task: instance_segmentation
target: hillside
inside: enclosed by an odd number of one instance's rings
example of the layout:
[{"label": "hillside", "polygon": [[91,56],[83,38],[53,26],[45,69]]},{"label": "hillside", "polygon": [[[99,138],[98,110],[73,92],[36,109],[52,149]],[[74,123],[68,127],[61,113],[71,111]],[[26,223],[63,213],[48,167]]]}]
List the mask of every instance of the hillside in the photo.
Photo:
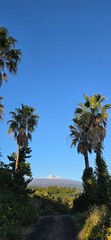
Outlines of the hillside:
[{"label": "hillside", "polygon": [[75,187],[80,190],[81,188],[82,190],[82,183],[79,181],[78,181],[67,179],[62,178],[54,176],[50,176],[47,178],[35,178],[30,182],[28,186],[31,187],[47,187],[51,186],[66,187]]}]

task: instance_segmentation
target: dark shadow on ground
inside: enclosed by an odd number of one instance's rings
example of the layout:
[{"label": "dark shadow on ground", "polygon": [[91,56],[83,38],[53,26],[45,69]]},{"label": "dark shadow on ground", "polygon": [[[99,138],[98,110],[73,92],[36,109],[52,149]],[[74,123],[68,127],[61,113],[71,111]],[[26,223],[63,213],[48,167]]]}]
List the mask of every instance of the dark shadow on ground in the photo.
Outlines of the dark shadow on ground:
[{"label": "dark shadow on ground", "polygon": [[25,238],[22,239],[29,240],[81,240],[83,239],[79,237],[80,230],[81,230],[80,226],[77,226],[76,221],[76,217],[74,220],[74,211],[72,215],[72,213],[71,210],[67,204],[63,204],[60,198],[54,199],[50,199],[46,197],[36,196],[37,195],[33,196],[33,201],[37,208],[39,216],[40,216],[39,222],[35,224],[32,232]]},{"label": "dark shadow on ground", "polygon": [[55,215],[51,215],[49,216],[45,216],[41,217],[38,223],[34,225],[33,232],[28,235],[25,239],[26,240],[83,240],[78,236],[79,232],[77,227],[71,215],[59,215],[53,216]]},{"label": "dark shadow on ground", "polygon": [[61,214],[59,215],[64,214],[70,214],[71,212],[71,211],[67,203],[64,203],[63,205],[61,198],[58,197],[57,200],[53,199],[50,199],[46,197],[36,196],[35,197],[34,195],[33,200],[37,207],[38,211],[39,214],[42,215],[46,215]]}]

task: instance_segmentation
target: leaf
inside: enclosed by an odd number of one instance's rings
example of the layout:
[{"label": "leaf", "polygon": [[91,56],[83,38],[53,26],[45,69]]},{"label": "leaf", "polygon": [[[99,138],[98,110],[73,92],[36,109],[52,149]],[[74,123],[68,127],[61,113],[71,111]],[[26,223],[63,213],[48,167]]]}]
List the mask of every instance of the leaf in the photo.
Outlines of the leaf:
[{"label": "leaf", "polygon": [[3,73],[3,79],[6,81],[8,81],[8,77],[6,73]]},{"label": "leaf", "polygon": [[0,88],[2,84],[2,73],[0,71]]}]

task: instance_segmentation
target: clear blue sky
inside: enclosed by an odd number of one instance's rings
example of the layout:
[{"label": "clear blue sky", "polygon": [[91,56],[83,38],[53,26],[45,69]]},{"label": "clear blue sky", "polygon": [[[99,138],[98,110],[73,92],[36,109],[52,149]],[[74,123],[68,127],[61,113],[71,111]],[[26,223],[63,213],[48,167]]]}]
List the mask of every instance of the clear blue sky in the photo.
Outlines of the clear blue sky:
[{"label": "clear blue sky", "polygon": [[[17,1],[13,0],[7,0],[0,3],[1,10],[0,17],[0,25],[8,28],[10,34],[18,40],[17,47],[21,49],[23,54],[21,63],[20,63],[16,77],[10,76],[7,84],[3,84],[0,95],[5,97],[4,102],[5,110],[4,119],[0,124],[0,146],[3,157],[3,161],[7,162],[7,156],[18,149],[12,135],[8,137],[7,130],[8,130],[7,121],[10,119],[9,112],[14,110],[15,107],[20,107],[21,103],[27,104],[36,108],[40,119],[38,126],[33,136],[32,142],[30,145],[32,148],[32,157],[30,161],[34,177],[44,177],[52,174],[71,179],[80,180],[84,167],[84,160],[82,155],[78,155],[75,148],[70,149],[70,139],[68,139],[69,131],[68,127],[72,122],[73,114],[74,110],[78,103],[83,101],[83,94],[92,95],[96,93],[100,93],[107,97],[106,103],[111,103],[111,0],[92,0],[32,0],[21,0]],[[105,141],[104,155],[111,173],[111,112],[108,120],[107,137]],[[94,154],[90,158],[90,165],[94,167]]]}]

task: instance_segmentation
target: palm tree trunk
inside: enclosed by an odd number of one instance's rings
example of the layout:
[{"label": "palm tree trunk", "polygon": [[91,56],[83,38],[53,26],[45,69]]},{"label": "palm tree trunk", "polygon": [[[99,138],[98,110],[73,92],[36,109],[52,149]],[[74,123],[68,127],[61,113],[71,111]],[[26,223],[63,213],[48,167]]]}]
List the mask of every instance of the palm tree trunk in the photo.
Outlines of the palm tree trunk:
[{"label": "palm tree trunk", "polygon": [[85,166],[86,170],[87,168],[88,170],[89,166],[88,153],[87,151],[86,151],[84,154]]},{"label": "palm tree trunk", "polygon": [[15,166],[15,171],[19,170],[18,169],[19,160],[20,150],[20,145],[18,145],[18,149],[16,161]]}]

